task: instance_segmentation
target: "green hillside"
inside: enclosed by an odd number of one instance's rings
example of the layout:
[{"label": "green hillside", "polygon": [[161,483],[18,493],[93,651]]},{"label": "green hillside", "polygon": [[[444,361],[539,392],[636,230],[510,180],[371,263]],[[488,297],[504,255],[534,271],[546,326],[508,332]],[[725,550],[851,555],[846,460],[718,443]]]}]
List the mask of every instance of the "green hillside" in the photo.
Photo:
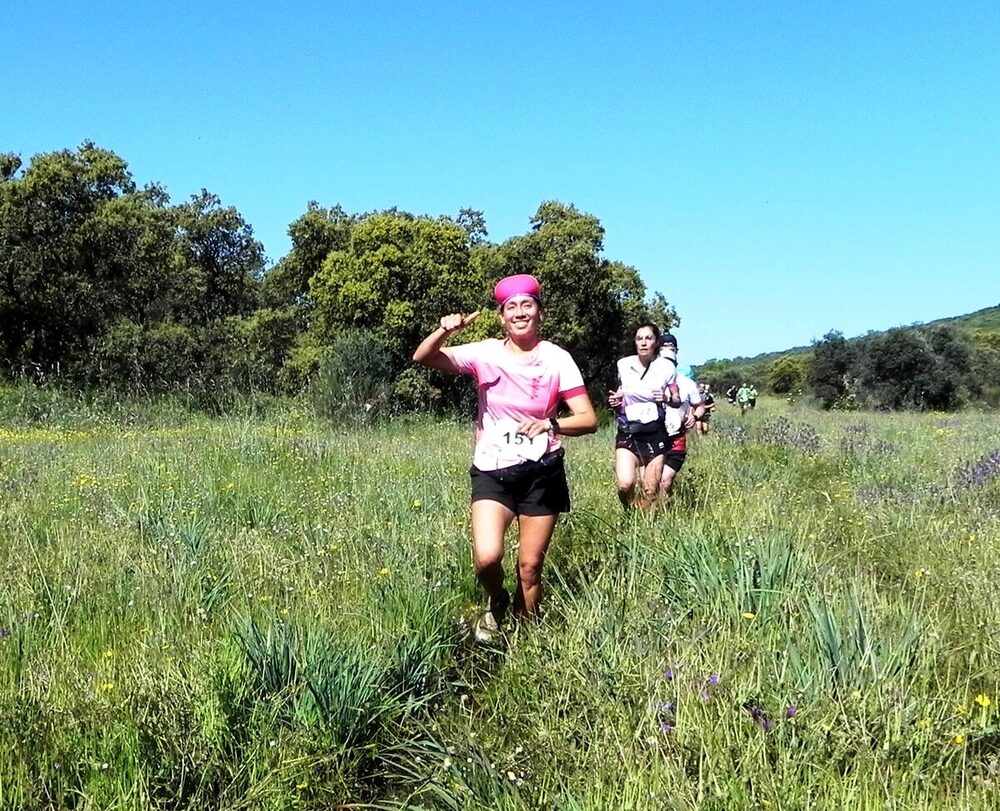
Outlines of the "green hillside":
[{"label": "green hillside", "polygon": [[[696,367],[700,375],[722,369],[735,370],[750,377],[760,374],[774,361],[784,356],[808,356],[812,350],[812,346],[798,346],[784,350],[759,354],[751,357],[741,356],[729,359],[713,359]],[[908,326],[917,327],[930,327],[943,324],[951,324],[968,333],[975,334],[986,332],[1000,332],[1000,304],[963,315],[943,318],[928,322],[916,322]],[[855,341],[868,336],[856,336],[849,341]]]}]

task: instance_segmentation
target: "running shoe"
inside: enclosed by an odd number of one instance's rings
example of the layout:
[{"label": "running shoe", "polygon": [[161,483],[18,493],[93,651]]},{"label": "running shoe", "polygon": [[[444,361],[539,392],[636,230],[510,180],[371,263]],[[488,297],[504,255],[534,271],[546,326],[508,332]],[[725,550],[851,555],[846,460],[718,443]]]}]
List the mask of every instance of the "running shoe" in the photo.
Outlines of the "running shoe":
[{"label": "running shoe", "polygon": [[484,644],[491,644],[496,642],[500,634],[500,626],[510,604],[510,594],[504,589],[499,599],[490,598],[488,602],[488,608],[476,621],[474,629],[474,635],[477,642]]}]

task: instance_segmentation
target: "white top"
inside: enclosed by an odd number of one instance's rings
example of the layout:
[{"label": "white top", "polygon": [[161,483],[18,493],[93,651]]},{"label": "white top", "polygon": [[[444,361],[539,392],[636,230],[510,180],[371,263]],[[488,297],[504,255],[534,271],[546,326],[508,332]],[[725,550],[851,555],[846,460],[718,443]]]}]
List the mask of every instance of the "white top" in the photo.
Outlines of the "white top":
[{"label": "white top", "polygon": [[665,391],[674,376],[674,365],[669,361],[655,356],[646,367],[636,355],[620,358],[616,365],[622,399],[621,411],[629,421],[648,423],[658,420],[661,413],[655,399],[655,393]]},{"label": "white top", "polygon": [[688,412],[694,407],[702,404],[703,400],[697,384],[687,376],[677,373],[676,380],[680,402],[679,407],[666,407],[665,412],[665,424],[669,435],[680,433]]}]

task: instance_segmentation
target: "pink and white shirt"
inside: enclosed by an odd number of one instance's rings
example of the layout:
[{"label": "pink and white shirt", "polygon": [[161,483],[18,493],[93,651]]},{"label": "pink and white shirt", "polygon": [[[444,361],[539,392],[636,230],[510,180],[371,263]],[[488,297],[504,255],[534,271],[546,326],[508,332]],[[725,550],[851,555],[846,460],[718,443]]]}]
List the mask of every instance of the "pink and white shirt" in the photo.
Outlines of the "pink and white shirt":
[{"label": "pink and white shirt", "polygon": [[478,412],[476,426],[476,441],[473,464],[482,471],[502,469],[528,460],[534,460],[561,447],[558,435],[548,432],[531,440],[516,432],[517,425],[525,419],[548,419],[556,415],[559,402],[586,392],[580,370],[567,351],[549,341],[540,341],[530,355],[518,356],[507,350],[505,342],[497,338],[442,349],[460,372],[474,376],[478,386]]}]

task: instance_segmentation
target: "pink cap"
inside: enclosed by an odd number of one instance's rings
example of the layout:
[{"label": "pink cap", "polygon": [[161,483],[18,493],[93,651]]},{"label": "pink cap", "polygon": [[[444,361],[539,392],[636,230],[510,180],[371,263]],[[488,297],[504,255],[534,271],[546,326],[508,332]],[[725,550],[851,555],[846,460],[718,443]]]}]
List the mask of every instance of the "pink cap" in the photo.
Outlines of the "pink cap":
[{"label": "pink cap", "polygon": [[540,295],[540,284],[534,276],[527,274],[517,274],[505,278],[498,282],[494,290],[494,299],[501,307],[511,298],[518,295],[526,295],[538,299]]}]

